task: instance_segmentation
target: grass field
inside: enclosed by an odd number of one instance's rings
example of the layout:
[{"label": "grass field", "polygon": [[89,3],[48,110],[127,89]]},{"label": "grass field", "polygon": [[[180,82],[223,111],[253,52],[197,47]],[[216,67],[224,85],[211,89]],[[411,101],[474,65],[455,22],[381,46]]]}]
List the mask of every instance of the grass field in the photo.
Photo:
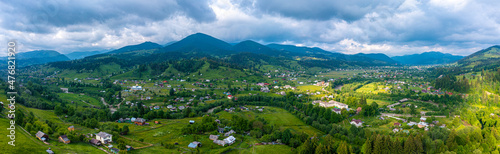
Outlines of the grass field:
[{"label": "grass field", "polygon": [[309,89],[309,92],[321,91],[322,87],[314,85],[301,85],[303,86],[299,86],[298,85],[297,90],[302,91],[308,91]]},{"label": "grass field", "polygon": [[[274,125],[278,126],[283,130],[289,128],[293,131],[298,133],[303,132],[309,135],[313,135],[315,134],[320,135],[324,134],[322,132],[306,124],[296,117],[284,109],[266,106],[263,113],[250,111],[244,111],[237,113],[230,113],[223,111],[217,114],[222,118],[227,119],[231,119],[232,115],[235,114],[241,115],[246,118],[250,120],[254,119],[257,117],[261,117],[268,121],[270,125]],[[246,106],[250,108],[254,108],[254,106]]]},{"label": "grass field", "polygon": [[373,103],[374,102],[375,102],[380,106],[389,105],[395,103],[395,102],[383,100],[377,100],[371,99],[367,99],[367,104],[369,105]]},{"label": "grass field", "polygon": [[376,89],[375,87],[375,83],[371,83],[369,84],[363,85],[362,87],[356,90],[356,92],[361,93],[366,93],[375,94],[382,93],[386,93],[385,86],[381,84],[378,84]]},{"label": "grass field", "polygon": [[[61,99],[69,101],[73,101],[76,103],[78,103],[78,106],[89,107],[90,107],[89,104],[92,105],[99,107],[103,104],[97,99],[86,95],[75,94],[69,93],[58,93]],[[86,103],[82,102],[85,101]]]}]

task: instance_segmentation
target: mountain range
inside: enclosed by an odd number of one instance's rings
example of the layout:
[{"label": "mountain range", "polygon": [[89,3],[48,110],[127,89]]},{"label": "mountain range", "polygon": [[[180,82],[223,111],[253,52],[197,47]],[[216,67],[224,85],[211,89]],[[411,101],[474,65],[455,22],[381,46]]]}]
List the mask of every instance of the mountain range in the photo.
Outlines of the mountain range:
[{"label": "mountain range", "polygon": [[432,51],[430,52],[425,52],[420,54],[416,54],[400,56],[390,57],[394,60],[402,64],[413,65],[425,65],[444,64],[451,63],[459,60],[463,58],[463,56],[454,55],[446,53]]},{"label": "mountain range", "polygon": [[80,59],[82,58],[89,62],[93,59],[101,59],[106,58],[119,63],[119,59],[123,62],[130,62],[128,65],[140,64],[142,62],[160,62],[171,59],[182,58],[204,57],[225,58],[241,58],[242,54],[249,56],[267,56],[266,60],[273,61],[280,59],[294,60],[303,65],[311,67],[332,67],[365,66],[406,65],[421,65],[444,64],[450,63],[458,61],[459,64],[470,64],[470,61],[485,61],[492,58],[499,58],[498,53],[500,46],[494,46],[471,55],[463,59],[463,56],[459,56],[437,52],[428,52],[410,55],[390,57],[382,53],[372,53],[366,54],[362,53],[350,55],[329,51],[316,47],[301,47],[292,45],[272,44],[264,45],[254,41],[250,40],[243,41],[235,44],[231,44],[206,34],[201,33],[197,33],[188,36],[181,40],[174,42],[169,42],[165,46],[152,42],[146,42],[139,44],[126,46],[118,49],[103,53],[102,51],[82,52],[75,52],[64,55],[52,50],[40,50],[18,54],[19,60],[23,60],[19,67],[52,62]]}]

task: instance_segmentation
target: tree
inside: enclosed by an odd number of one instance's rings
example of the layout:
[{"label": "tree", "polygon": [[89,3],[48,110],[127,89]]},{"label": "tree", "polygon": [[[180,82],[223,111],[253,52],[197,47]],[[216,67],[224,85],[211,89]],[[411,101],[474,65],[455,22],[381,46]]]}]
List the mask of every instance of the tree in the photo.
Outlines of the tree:
[{"label": "tree", "polygon": [[371,154],[373,151],[373,145],[374,141],[373,140],[373,136],[368,138],[367,138],[364,144],[364,151],[362,151],[366,154]]},{"label": "tree", "polygon": [[349,151],[347,143],[344,141],[343,140],[337,150],[337,153],[340,154],[349,154]]},{"label": "tree", "polygon": [[315,154],[327,154],[328,152],[327,151],[328,149],[324,145],[320,143],[316,148],[315,150]]},{"label": "tree", "polygon": [[379,154],[383,153],[384,141],[383,136],[379,135],[377,135],[375,140],[374,143],[373,149],[373,153],[378,154]]},{"label": "tree", "polygon": [[129,129],[127,125],[126,125],[124,125],[122,129],[122,134],[126,135],[127,133],[128,135]]},{"label": "tree", "polygon": [[169,94],[170,96],[174,96],[175,94],[175,92],[173,88],[170,88]]},{"label": "tree", "polygon": [[407,139],[404,144],[404,153],[411,153],[415,151],[415,147],[413,142],[414,140],[412,135],[410,135]]},{"label": "tree", "polygon": [[54,109],[54,113],[57,115],[62,115],[63,114],[63,110],[61,106],[59,105],[57,105]]},{"label": "tree", "polygon": [[450,133],[446,141],[446,146],[447,146],[449,151],[454,151],[458,145],[455,140],[455,139],[457,135],[455,130],[453,129]]}]

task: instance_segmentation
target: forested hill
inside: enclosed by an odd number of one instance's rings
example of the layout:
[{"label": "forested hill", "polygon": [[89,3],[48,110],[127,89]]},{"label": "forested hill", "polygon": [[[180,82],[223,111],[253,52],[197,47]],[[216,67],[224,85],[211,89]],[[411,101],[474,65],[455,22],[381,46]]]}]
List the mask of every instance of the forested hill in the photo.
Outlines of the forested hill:
[{"label": "forested hill", "polygon": [[[16,66],[18,67],[22,67],[40,64],[45,64],[50,62],[65,61],[71,60],[68,57],[56,51],[52,50],[36,50],[34,51],[24,52],[16,54]],[[2,62],[2,64],[0,64],[2,68],[6,68],[6,62]],[[1,61],[6,61],[7,59],[6,57],[2,57]]]},{"label": "forested hill", "polygon": [[423,52],[425,53],[400,56],[397,56],[391,58],[398,62],[403,64],[414,65],[427,65],[442,64],[446,64],[454,62],[464,57],[462,56],[461,56],[449,54],[438,52]]},{"label": "forested hill", "polygon": [[500,66],[500,46],[496,45],[476,52],[462,59],[457,62],[461,67],[465,68],[469,68],[473,69],[477,71],[484,69],[492,69],[496,68]]}]

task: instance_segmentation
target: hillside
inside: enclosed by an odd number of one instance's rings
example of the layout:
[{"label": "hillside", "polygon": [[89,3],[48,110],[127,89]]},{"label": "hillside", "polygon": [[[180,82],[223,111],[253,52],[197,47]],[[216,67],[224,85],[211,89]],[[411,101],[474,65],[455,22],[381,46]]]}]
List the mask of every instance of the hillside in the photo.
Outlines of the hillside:
[{"label": "hillside", "polygon": [[278,50],[282,52],[288,52],[301,55],[321,54],[327,55],[331,55],[337,52],[334,52],[326,51],[320,48],[316,47],[300,47],[292,45],[273,44],[268,44],[270,45],[266,45],[270,48]]},{"label": "hillside", "polygon": [[476,52],[456,62],[460,65],[460,66],[468,68],[483,69],[495,68],[499,66],[500,66],[500,46],[496,45]]},{"label": "hillside", "polygon": [[59,52],[52,50],[36,50],[34,51],[19,53],[16,56],[16,61],[17,67],[23,67],[32,65],[50,63],[48,62],[66,61],[70,60],[69,58],[64,55],[59,53]]},{"label": "hillside", "polygon": [[463,58],[463,56],[454,55],[446,53],[432,51],[430,52],[425,52],[420,54],[416,54],[400,56],[390,57],[394,60],[403,64],[412,65],[428,65],[441,64],[445,64],[454,62]]},{"label": "hillside", "polygon": [[278,52],[268,47],[253,41],[249,40],[245,41],[244,41],[237,44],[232,47],[232,50],[236,52],[248,52],[258,54],[274,55],[278,55]]},{"label": "hillside", "polygon": [[398,62],[392,59],[386,55],[382,53],[369,53],[365,54],[363,53],[359,53],[354,55],[366,57],[377,60],[383,61],[389,63],[398,63]]},{"label": "hillside", "polygon": [[102,51],[83,51],[79,52],[74,52],[66,54],[64,55],[66,56],[70,59],[72,60],[76,59],[80,59],[85,57],[94,55],[99,54],[104,52]]},{"label": "hillside", "polygon": [[148,50],[152,49],[161,48],[162,46],[156,43],[152,42],[146,42],[139,44],[135,45],[131,45],[123,47],[119,49],[108,52],[110,54],[123,53],[132,51],[143,50]]},{"label": "hillside", "polygon": [[186,38],[164,47],[161,50],[161,52],[187,52],[204,53],[214,55],[227,55],[231,53],[230,51],[232,46],[229,44],[223,41],[208,35],[201,33],[198,33],[187,36]]}]

